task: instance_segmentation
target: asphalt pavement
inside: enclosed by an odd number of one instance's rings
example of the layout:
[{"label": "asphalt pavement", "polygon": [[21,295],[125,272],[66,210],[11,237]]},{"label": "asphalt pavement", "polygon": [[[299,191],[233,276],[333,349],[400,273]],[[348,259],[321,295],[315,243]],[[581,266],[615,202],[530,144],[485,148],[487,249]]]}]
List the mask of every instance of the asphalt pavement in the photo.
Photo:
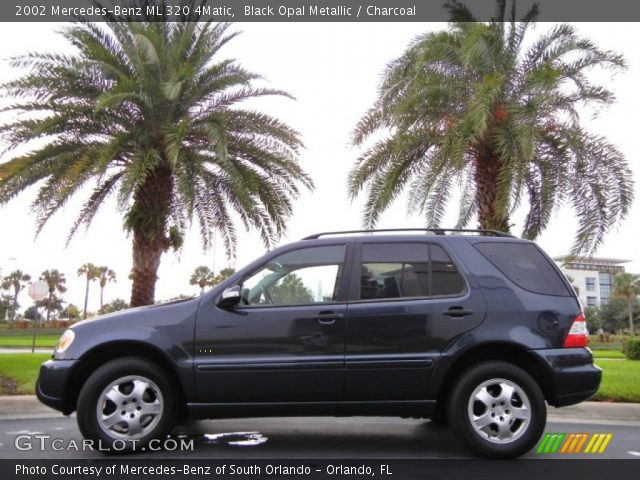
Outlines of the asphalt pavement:
[{"label": "asphalt pavement", "polygon": [[[316,458],[359,459],[452,459],[471,458],[472,454],[456,441],[447,428],[427,420],[383,417],[313,417],[309,418],[264,418],[191,421],[179,425],[162,449],[127,456],[127,458],[162,459],[236,458],[243,459],[287,458],[294,459]],[[39,404],[32,396],[0,398],[0,458],[23,459],[81,459],[104,458],[104,454],[95,450],[69,447],[81,447],[82,439],[74,417],[65,417]],[[553,458],[581,458],[640,459],[640,404],[606,404],[587,402],[580,405],[563,409],[551,409],[545,433],[563,433],[567,436],[573,433],[611,433],[612,437],[603,453],[540,454],[533,450],[524,457],[532,459]]]}]

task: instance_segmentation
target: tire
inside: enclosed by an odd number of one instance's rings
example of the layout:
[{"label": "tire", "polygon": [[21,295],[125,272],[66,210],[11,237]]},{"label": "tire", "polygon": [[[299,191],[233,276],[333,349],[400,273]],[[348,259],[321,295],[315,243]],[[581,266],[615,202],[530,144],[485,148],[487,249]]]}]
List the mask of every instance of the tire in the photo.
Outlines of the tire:
[{"label": "tire", "polygon": [[527,452],[536,445],[546,426],[546,405],[541,389],[533,378],[521,368],[505,362],[493,361],[480,364],[469,369],[460,376],[450,395],[447,410],[448,423],[457,438],[471,450],[478,455],[489,458],[515,458]]},{"label": "tire", "polygon": [[77,420],[80,431],[85,438],[94,441],[94,447],[106,453],[125,453],[142,449],[151,439],[163,437],[170,432],[175,422],[178,406],[174,387],[163,369],[151,361],[137,357],[122,357],[109,362],[100,367],[86,380],[79,394],[77,406]]}]

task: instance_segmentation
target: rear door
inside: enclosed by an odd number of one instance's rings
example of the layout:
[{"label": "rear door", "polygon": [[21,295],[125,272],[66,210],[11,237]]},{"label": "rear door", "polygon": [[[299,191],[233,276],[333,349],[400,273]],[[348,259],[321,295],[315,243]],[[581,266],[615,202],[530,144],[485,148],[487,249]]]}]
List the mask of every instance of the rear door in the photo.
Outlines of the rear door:
[{"label": "rear door", "polygon": [[436,242],[417,241],[360,244],[354,259],[345,345],[346,389],[345,394],[346,400],[416,400],[433,398],[430,389],[431,370],[446,344],[457,336],[480,323],[485,315],[484,301],[479,291],[471,287],[446,250]]}]

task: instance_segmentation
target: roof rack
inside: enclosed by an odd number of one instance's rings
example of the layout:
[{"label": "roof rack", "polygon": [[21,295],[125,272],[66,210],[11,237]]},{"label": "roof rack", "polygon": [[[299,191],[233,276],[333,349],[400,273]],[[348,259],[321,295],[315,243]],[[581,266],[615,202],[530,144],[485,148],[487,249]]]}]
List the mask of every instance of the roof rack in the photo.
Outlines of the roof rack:
[{"label": "roof rack", "polygon": [[352,230],[324,232],[311,235],[303,238],[302,240],[306,240],[317,239],[323,236],[362,233],[367,234],[371,234],[383,232],[418,232],[433,233],[437,235],[445,235],[448,233],[465,233],[490,234],[499,237],[504,237],[515,238],[515,236],[511,234],[495,230],[485,229],[466,229],[444,228],[391,228],[389,229]]}]

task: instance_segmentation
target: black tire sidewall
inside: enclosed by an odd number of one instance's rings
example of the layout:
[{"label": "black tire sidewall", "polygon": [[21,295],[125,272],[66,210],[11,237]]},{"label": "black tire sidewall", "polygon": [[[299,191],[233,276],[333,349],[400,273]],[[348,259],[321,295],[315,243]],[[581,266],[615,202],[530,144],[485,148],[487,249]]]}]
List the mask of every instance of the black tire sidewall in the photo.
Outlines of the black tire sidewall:
[{"label": "black tire sidewall", "polygon": [[[461,375],[451,394],[449,406],[447,413],[448,422],[457,438],[476,454],[490,458],[514,458],[524,454],[533,448],[541,436],[546,425],[546,404],[541,389],[533,378],[526,372],[517,366],[504,362],[487,362],[471,368]],[[495,378],[503,378],[513,382],[523,389],[528,398],[531,405],[531,419],[524,434],[514,441],[507,444],[496,444],[483,439],[475,430],[468,415],[468,401],[473,391],[483,382]]]},{"label": "black tire sidewall", "polygon": [[[86,380],[79,394],[77,408],[77,420],[80,431],[85,438],[95,442],[94,448],[107,453],[126,453],[143,448],[154,438],[160,438],[169,433],[175,422],[176,400],[172,385],[166,372],[156,364],[148,360],[137,357],[127,357],[113,360],[100,367]],[[161,418],[157,425],[146,435],[134,441],[122,441],[108,435],[99,425],[96,413],[97,405],[100,395],[106,386],[117,379],[130,375],[139,375],[147,378],[155,383],[161,392],[164,404]],[[125,448],[121,448],[124,444]]]}]

